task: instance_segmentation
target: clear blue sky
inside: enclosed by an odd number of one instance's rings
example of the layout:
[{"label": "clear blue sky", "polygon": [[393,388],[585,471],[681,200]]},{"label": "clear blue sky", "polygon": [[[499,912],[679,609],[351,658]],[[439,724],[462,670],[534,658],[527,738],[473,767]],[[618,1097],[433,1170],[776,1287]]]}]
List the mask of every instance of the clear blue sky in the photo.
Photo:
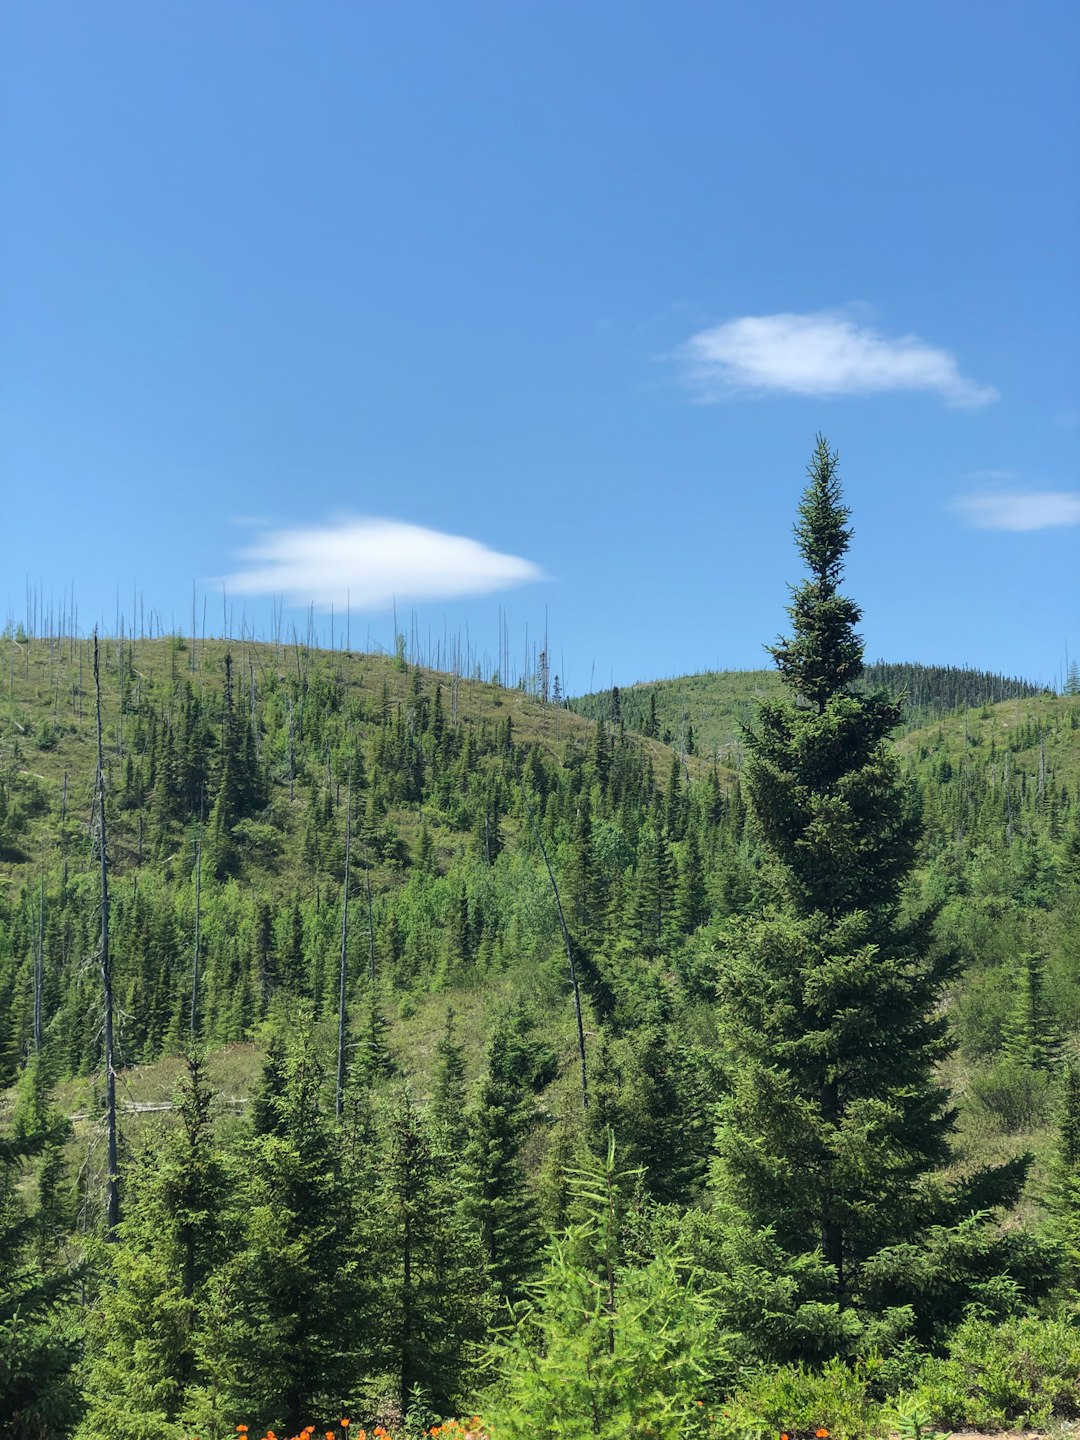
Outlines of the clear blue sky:
[{"label": "clear blue sky", "polygon": [[799,576],[790,527],[817,429],[838,448],[856,532],[848,573],[871,657],[976,664],[1053,682],[1080,647],[1080,100],[1080,8],[1071,0],[850,3],[588,0],[376,4],[239,0],[169,4],[10,0],[0,21],[0,453],[4,490],[0,553],[4,615],[22,619],[27,581],[59,599],[73,583],[83,629],[141,601],[179,629],[190,625],[192,581],[220,630],[223,578],[234,621],[266,634],[276,593],[303,633],[307,605],[351,604],[352,644],[391,643],[390,595],[424,638],[461,630],[493,657],[502,606],[517,655],[548,619],[553,660],[572,690],[711,667],[754,666],[784,623],[785,583]]}]

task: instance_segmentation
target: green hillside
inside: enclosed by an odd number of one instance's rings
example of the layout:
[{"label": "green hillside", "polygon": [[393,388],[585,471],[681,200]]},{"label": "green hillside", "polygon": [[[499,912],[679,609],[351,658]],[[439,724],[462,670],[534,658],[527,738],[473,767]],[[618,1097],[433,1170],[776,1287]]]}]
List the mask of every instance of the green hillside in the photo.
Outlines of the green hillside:
[{"label": "green hillside", "polygon": [[[646,682],[571,698],[569,708],[586,717],[622,724],[643,735],[654,735],[677,747],[735,764],[742,749],[742,729],[753,721],[759,700],[776,697],[782,691],[778,674],[771,670],[715,671]],[[905,698],[904,724],[912,729],[958,709],[976,708],[1010,699],[1031,698],[1045,692],[1029,682],[971,668],[878,662],[866,667],[858,684],[866,691],[882,688]]]},{"label": "green hillside", "polygon": [[[523,693],[374,656],[242,642],[108,639],[100,643],[103,779],[118,1127],[118,1230],[108,1226],[100,830],[93,641],[5,636],[0,643],[0,1260],[0,1339],[24,1368],[0,1373],[9,1405],[36,1405],[33,1433],[84,1440],[226,1435],[251,1422],[291,1429],[349,1414],[411,1434],[482,1400],[495,1440],[513,1433],[515,1404],[536,1423],[535,1356],[550,1356],[571,1409],[600,1385],[626,1433],[728,1437],[723,1405],[755,1436],[780,1426],[885,1435],[898,1397],[914,1390],[939,1424],[1033,1422],[1080,1402],[1073,1380],[1080,1146],[1070,1108],[1080,1084],[1080,699],[964,671],[878,668],[847,685],[857,648],[817,654],[813,627],[779,656],[788,674],[698,675],[557,706]],[[1038,1342],[1022,1395],[977,1405],[956,1375],[984,1374]],[[917,704],[907,723],[882,691],[903,688]],[[549,1299],[533,1313],[520,1309],[541,1280]]]}]

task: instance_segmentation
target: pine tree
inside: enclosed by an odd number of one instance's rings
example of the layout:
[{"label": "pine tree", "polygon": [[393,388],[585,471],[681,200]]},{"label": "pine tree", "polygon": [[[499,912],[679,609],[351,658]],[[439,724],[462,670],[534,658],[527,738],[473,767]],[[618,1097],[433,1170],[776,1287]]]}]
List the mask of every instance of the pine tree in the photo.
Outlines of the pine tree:
[{"label": "pine tree", "polygon": [[793,701],[764,702],[755,731],[747,734],[746,792],[770,862],[776,903],[766,914],[735,926],[719,971],[720,1017],[733,1088],[719,1109],[717,1192],[727,1210],[728,1235],[769,1235],[754,1264],[780,1270],[791,1293],[814,1308],[820,1354],[845,1346],[868,1314],[917,1301],[921,1325],[930,1328],[964,1288],[954,1273],[932,1301],[946,1243],[938,1234],[936,1261],[922,1248],[932,1227],[1016,1197],[1025,1167],[1008,1165],[948,1197],[938,1173],[949,1159],[952,1111],[934,1068],[950,1047],[939,998],[952,962],[931,949],[931,914],[905,915],[902,890],[914,863],[919,821],[887,738],[901,711],[888,695],[853,692],[862,664],[858,606],[838,590],[851,533],[837,475],[837,458],[819,436],[795,534],[811,575],[792,591],[793,635],[771,649]]}]

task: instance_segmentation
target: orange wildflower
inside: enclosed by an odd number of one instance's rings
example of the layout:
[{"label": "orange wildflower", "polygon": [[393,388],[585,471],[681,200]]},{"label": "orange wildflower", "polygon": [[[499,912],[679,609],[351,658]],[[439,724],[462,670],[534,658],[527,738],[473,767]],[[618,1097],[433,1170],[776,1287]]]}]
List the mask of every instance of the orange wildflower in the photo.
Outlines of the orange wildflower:
[{"label": "orange wildflower", "polygon": [[829,1440],[829,1436],[830,1432],[826,1428],[822,1427],[817,1429],[815,1433],[818,1440]]}]

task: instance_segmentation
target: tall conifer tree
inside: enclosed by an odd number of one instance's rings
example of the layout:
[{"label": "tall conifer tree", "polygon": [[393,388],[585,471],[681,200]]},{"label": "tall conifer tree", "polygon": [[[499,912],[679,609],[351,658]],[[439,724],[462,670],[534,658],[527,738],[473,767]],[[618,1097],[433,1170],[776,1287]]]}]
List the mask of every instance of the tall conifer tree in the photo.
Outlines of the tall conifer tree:
[{"label": "tall conifer tree", "polygon": [[[762,703],[756,730],[747,735],[746,793],[771,865],[774,902],[764,915],[735,927],[720,968],[721,1021],[733,1079],[718,1128],[718,1187],[733,1232],[768,1237],[766,1268],[784,1271],[811,1307],[802,1320],[818,1333],[803,1353],[841,1348],[859,1332],[864,1314],[914,1304],[924,1329],[932,1323],[930,1270],[943,1264],[947,1243],[938,1231],[935,1261],[921,1248],[931,1229],[1014,1197],[1023,1176],[1023,1165],[980,1176],[965,1193],[949,1192],[936,1172],[949,1160],[952,1110],[935,1068],[948,1049],[947,1023],[938,1002],[951,962],[931,947],[932,915],[905,913],[901,896],[914,862],[920,822],[887,737],[900,718],[900,705],[885,694],[853,693],[863,663],[858,606],[838,589],[851,534],[837,476],[837,457],[819,436],[794,533],[810,575],[792,591],[793,634],[770,649],[791,698]],[[954,1273],[945,1289],[964,1289]]]}]

